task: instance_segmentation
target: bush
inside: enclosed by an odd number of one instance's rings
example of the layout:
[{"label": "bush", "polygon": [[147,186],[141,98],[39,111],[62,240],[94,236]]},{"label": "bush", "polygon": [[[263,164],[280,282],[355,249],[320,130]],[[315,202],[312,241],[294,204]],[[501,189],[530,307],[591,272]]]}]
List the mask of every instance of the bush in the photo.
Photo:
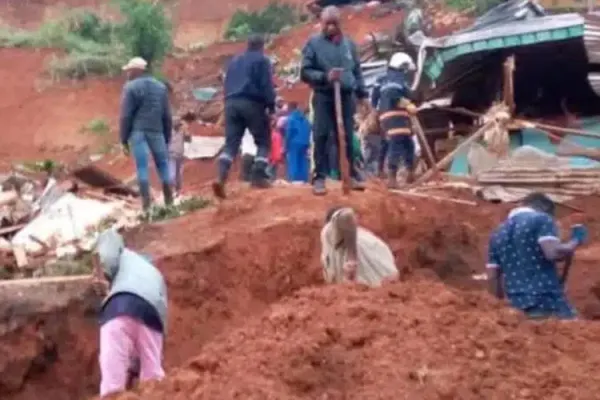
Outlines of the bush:
[{"label": "bush", "polygon": [[249,12],[240,10],[236,11],[231,18],[225,33],[225,39],[241,39],[245,38],[251,34],[277,34],[287,27],[292,26],[301,21],[300,17],[293,6],[286,4],[280,4],[276,2],[271,2],[267,7],[260,11]]},{"label": "bush", "polygon": [[51,76],[56,79],[63,78],[81,79],[91,75],[112,75],[120,73],[122,65],[131,57],[140,56],[146,59],[154,69],[159,67],[172,45],[171,25],[162,5],[143,0],[114,0],[119,6],[124,18],[122,23],[113,23],[105,21],[90,11],[75,11],[65,15],[62,19],[43,24],[37,31],[18,30],[0,26],[0,47],[16,47],[57,48],[65,51],[68,55],[58,58],[53,58],[48,65]]},{"label": "bush", "polygon": [[125,45],[128,55],[133,57],[138,56],[144,58],[149,64],[150,68],[155,70],[159,67],[172,46],[172,26],[162,3],[143,0],[117,0],[120,6],[121,12],[125,18],[125,22],[122,24],[120,35],[122,40]]},{"label": "bush", "polygon": [[481,15],[503,2],[505,0],[447,0],[446,5],[454,9],[461,11],[465,10],[472,9],[474,14],[477,16]]}]

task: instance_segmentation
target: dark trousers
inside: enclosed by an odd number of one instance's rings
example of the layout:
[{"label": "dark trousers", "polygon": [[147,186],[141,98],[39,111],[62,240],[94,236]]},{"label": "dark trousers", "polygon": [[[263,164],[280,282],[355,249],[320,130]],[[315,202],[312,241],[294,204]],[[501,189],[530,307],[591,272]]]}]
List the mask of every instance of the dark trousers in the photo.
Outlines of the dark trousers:
[{"label": "dark trousers", "polygon": [[379,155],[378,172],[380,174],[384,172],[385,168],[385,162],[388,154],[389,142],[389,141],[387,137],[383,137],[382,139],[380,151]]},{"label": "dark trousers", "polygon": [[[338,165],[330,165],[330,148],[327,143],[330,140],[337,144],[337,129],[334,97],[333,93],[314,92],[312,101],[314,117],[313,126],[313,143],[314,173],[313,179],[326,179],[330,169],[340,170]],[[344,127],[346,132],[346,146],[345,153],[351,168],[351,173],[354,178],[357,174],[352,162],[353,146],[353,138],[355,103],[355,99],[353,93],[342,93],[342,110]]]},{"label": "dark trousers", "polygon": [[378,134],[369,134],[365,136],[364,150],[365,164],[365,169],[368,174],[374,176],[378,174],[382,167],[382,158],[381,156],[383,151],[382,149],[384,145],[384,139],[382,135]]},{"label": "dark trousers", "polygon": [[254,164],[254,159],[255,157],[249,154],[242,154],[242,163],[240,171],[240,179],[245,182],[250,182],[251,180],[252,168]]},{"label": "dark trousers", "polygon": [[246,129],[250,131],[257,147],[257,154],[254,160],[255,167],[265,171],[268,164],[268,157],[270,153],[271,139],[269,123],[269,119],[266,113],[264,105],[250,100],[242,99],[231,99],[225,101],[225,146],[219,157],[219,162],[221,167],[220,176],[221,180],[224,180],[228,174],[229,168],[239,151],[242,139]]},{"label": "dark trousers", "polygon": [[412,171],[414,167],[415,151],[415,145],[412,136],[408,135],[390,135],[388,141],[389,152],[388,157],[388,169],[390,173],[395,174],[398,170],[400,161],[403,161],[406,168]]}]

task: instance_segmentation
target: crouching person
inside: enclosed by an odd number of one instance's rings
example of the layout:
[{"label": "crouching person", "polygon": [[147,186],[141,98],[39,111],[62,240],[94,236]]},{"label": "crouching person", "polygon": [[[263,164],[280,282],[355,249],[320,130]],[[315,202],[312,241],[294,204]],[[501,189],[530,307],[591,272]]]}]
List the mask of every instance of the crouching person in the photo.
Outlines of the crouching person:
[{"label": "crouching person", "polygon": [[[561,319],[571,319],[576,317],[576,312],[569,302],[565,293],[565,283],[572,258],[577,248],[587,240],[587,229],[581,225],[573,225],[570,241],[561,242],[554,218],[554,202],[543,193],[532,193],[525,198],[522,206],[511,211],[507,219],[492,233],[489,244],[489,259],[487,265],[492,293],[501,300],[506,295],[511,306],[520,310],[530,318],[535,319],[554,317]],[[565,267],[560,275],[557,269],[557,262],[565,261]]]},{"label": "crouching person", "polygon": [[167,289],[162,274],[143,256],[125,247],[123,237],[111,228],[101,234],[96,245],[96,272],[103,274],[108,283],[108,294],[103,302],[101,311],[100,346],[99,360],[101,373],[100,396],[104,397],[110,394],[126,390],[130,376],[130,371],[139,369],[139,380],[144,381],[164,378],[162,364],[163,342],[167,318]]},{"label": "crouching person", "polygon": [[346,281],[354,281],[371,286],[379,286],[385,281],[397,279],[399,275],[392,252],[386,243],[367,229],[358,226],[355,214],[351,208],[343,207],[334,207],[328,211],[324,226],[321,232],[321,242],[322,250],[321,259],[324,271],[324,277],[327,283],[340,283]]}]

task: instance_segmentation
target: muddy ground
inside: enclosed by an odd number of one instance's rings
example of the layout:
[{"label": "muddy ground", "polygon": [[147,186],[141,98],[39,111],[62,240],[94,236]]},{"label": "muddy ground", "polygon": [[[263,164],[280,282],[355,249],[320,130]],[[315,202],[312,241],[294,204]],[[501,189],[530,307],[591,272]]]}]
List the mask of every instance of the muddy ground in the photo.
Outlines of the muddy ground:
[{"label": "muddy ground", "polygon": [[[294,399],[383,398],[432,399],[471,398],[592,399],[600,385],[592,374],[599,361],[600,327],[594,322],[532,324],[503,307],[482,291],[484,285],[471,277],[484,269],[487,234],[504,215],[507,207],[484,204],[474,207],[387,195],[374,185],[369,192],[344,199],[335,192],[323,199],[313,198],[308,188],[277,188],[266,193],[235,186],[230,201],[184,218],[138,228],[127,235],[129,246],[152,255],[169,281],[170,325],[165,355],[169,377],[165,382],[143,386],[136,394],[127,394],[124,398],[162,399],[219,398]],[[76,299],[52,312],[37,314],[26,324],[0,340],[8,360],[24,366],[17,368],[7,361],[4,368],[13,375],[9,383],[0,382],[0,398],[30,400],[51,392],[53,399],[64,400],[94,395],[98,385],[97,332],[91,299],[84,303]],[[371,291],[355,286],[324,288],[319,263],[319,232],[326,208],[338,203],[354,205],[363,224],[391,243],[404,282]],[[575,266],[568,292],[585,317],[593,318],[600,303],[593,292],[600,275],[593,269],[595,248],[590,246]],[[562,219],[565,224],[581,217],[566,211]],[[574,383],[589,374],[585,390]]]}]

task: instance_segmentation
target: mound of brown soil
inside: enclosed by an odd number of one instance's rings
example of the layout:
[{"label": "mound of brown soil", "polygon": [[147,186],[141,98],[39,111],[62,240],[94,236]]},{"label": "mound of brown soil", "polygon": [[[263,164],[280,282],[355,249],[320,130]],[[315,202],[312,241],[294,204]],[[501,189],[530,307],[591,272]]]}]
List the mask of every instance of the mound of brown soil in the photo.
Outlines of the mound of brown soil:
[{"label": "mound of brown soil", "polygon": [[596,399],[600,384],[596,373],[600,363],[600,326],[581,322],[561,322],[531,323],[479,292],[464,293],[452,290],[443,284],[414,280],[373,290],[354,286],[341,286],[302,290],[290,298],[272,307],[261,317],[253,319],[243,327],[208,344],[199,356],[161,382],[147,384],[133,394],[122,395],[121,399],[367,399]]}]

